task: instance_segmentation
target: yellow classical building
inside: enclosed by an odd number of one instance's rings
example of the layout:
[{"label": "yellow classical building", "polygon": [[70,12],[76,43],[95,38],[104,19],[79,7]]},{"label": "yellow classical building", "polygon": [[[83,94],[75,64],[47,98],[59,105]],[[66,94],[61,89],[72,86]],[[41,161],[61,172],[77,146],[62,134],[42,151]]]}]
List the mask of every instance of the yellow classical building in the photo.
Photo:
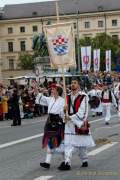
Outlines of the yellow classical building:
[{"label": "yellow classical building", "polygon": [[[56,18],[55,1],[49,1],[47,2],[31,3],[25,4],[7,5],[0,9],[0,60],[1,60],[0,64],[0,68],[2,71],[2,77],[8,77],[16,75],[23,75],[23,72],[18,65],[19,63],[18,59],[19,55],[22,51],[26,51],[32,53],[32,40],[34,35],[42,32],[42,27],[50,21],[52,23],[56,23]],[[110,35],[114,37],[120,37],[120,4],[119,0],[108,0],[104,1],[96,0],[60,0],[59,5],[60,21],[64,22],[73,21],[74,23],[75,33],[78,33],[79,37],[92,37],[99,33],[105,32]]]}]

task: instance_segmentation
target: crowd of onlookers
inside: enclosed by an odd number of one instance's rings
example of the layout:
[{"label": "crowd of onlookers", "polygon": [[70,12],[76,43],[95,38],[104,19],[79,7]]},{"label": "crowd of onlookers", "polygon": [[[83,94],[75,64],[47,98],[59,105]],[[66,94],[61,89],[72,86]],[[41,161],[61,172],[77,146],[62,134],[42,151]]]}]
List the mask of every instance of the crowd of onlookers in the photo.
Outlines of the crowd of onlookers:
[{"label": "crowd of onlookers", "polygon": [[[5,88],[1,83],[0,85],[0,120],[11,119],[13,119],[16,113],[20,114],[20,118],[32,118],[37,116],[41,116],[42,114],[46,114],[47,112],[47,107],[41,106],[38,103],[40,102],[37,102],[37,97],[36,99],[39,89],[34,88],[31,86],[17,86],[19,87],[14,86],[10,86],[7,88]],[[16,109],[19,108],[19,109],[17,112]]]}]

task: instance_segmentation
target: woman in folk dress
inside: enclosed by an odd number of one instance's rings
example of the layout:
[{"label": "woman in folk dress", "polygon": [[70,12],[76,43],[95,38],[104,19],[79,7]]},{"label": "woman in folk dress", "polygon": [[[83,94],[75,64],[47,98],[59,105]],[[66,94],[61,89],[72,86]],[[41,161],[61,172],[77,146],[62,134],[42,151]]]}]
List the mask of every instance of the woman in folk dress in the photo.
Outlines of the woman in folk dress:
[{"label": "woman in folk dress", "polygon": [[47,97],[41,94],[40,99],[39,101],[41,105],[49,106],[48,107],[48,118],[46,124],[45,123],[44,134],[42,144],[43,148],[47,147],[47,152],[45,162],[40,163],[40,166],[44,168],[49,169],[50,167],[52,155],[55,149],[58,148],[61,144],[63,139],[64,133],[64,125],[62,117],[63,117],[64,113],[63,114],[64,102],[64,98],[61,97],[62,93],[62,88],[54,84],[54,85],[51,86],[51,96],[49,97]]}]

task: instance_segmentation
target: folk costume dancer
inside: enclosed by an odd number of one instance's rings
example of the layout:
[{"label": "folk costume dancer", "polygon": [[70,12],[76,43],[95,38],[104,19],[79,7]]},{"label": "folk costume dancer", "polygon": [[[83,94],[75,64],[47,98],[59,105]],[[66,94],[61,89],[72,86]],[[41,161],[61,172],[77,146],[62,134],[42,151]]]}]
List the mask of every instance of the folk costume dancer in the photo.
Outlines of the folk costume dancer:
[{"label": "folk costume dancer", "polygon": [[101,100],[103,109],[103,113],[105,120],[105,124],[108,125],[109,125],[109,123],[111,116],[111,108],[112,102],[116,109],[117,107],[117,103],[114,95],[111,89],[110,89],[108,84],[107,83],[106,81],[104,84],[104,88],[101,94]]},{"label": "folk costume dancer", "polygon": [[58,149],[61,144],[64,137],[64,125],[62,117],[64,116],[63,107],[64,109],[64,98],[61,97],[62,93],[62,88],[56,85],[52,86],[51,84],[51,96],[49,97],[47,97],[41,94],[40,100],[39,101],[41,105],[45,105],[48,106],[48,118],[44,128],[44,134],[42,144],[43,148],[47,148],[47,152],[45,162],[41,162],[40,165],[42,167],[48,169],[50,168],[51,161],[52,155],[57,147]]},{"label": "folk costume dancer", "polygon": [[114,93],[117,100],[118,110],[118,116],[120,119],[120,85],[115,89]]},{"label": "folk costume dancer", "polygon": [[100,97],[101,99],[101,90],[97,89],[96,85],[93,85],[92,89],[87,93],[89,97],[89,101],[90,107],[92,114],[93,117],[97,115],[100,115],[98,116],[102,115],[102,107]]},{"label": "folk costume dancer", "polygon": [[57,168],[60,170],[70,170],[71,168],[71,164],[72,152],[76,149],[80,150],[79,151],[80,158],[82,162],[82,167],[87,167],[88,165],[87,147],[91,147],[95,145],[95,144],[91,135],[88,122],[87,120],[88,112],[88,97],[84,92],[80,92],[80,88],[79,79],[76,79],[76,78],[72,80],[71,87],[71,95],[70,93],[67,97],[67,101],[68,105],[69,106],[65,107],[65,111],[68,110],[68,115],[65,115],[65,120],[67,121],[65,125],[65,133],[64,137],[65,137],[64,141],[65,145],[65,161],[61,163],[59,167]]}]

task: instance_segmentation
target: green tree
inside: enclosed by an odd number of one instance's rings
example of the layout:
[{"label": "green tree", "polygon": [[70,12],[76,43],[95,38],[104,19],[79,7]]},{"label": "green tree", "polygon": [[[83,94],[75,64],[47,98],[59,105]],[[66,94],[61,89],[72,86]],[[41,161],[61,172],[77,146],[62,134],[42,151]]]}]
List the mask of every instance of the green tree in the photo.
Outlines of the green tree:
[{"label": "green tree", "polygon": [[19,66],[23,69],[28,70],[29,69],[33,69],[34,65],[33,64],[33,56],[30,54],[26,52],[23,53],[23,51],[19,56],[19,62],[20,60]]}]

